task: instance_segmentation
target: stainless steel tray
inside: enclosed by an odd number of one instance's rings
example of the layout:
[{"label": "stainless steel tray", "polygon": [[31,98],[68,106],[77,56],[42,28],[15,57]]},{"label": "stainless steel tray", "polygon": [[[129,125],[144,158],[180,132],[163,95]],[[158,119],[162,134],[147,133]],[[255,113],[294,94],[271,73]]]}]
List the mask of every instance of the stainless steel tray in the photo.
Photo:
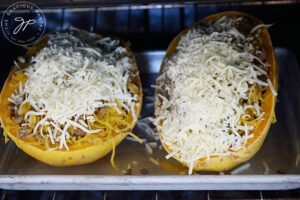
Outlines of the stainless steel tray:
[{"label": "stainless steel tray", "polygon": [[155,79],[159,69],[161,61],[164,55],[163,51],[135,53],[140,68],[145,97],[141,119],[134,131],[138,135],[153,147],[149,151],[149,146],[127,139],[118,146],[116,156],[116,162],[120,170],[119,172],[112,169],[109,161],[110,155],[94,163],[82,166],[58,168],[45,165],[30,157],[17,148],[13,142],[4,145],[4,138],[0,140],[0,188],[7,189],[61,190],[272,190],[300,188],[300,79],[300,72],[294,55],[291,51],[281,48],[276,48],[276,53],[279,66],[280,84],[278,103],[276,109],[277,123],[272,126],[264,144],[256,156],[245,164],[231,171],[220,173],[196,173],[190,176],[184,174],[185,170],[179,163],[172,159],[167,160],[163,157],[167,154],[161,148],[159,142],[156,137],[146,130],[143,121],[147,120],[147,117],[152,116],[154,111],[153,105],[153,89],[149,86],[155,83]]}]

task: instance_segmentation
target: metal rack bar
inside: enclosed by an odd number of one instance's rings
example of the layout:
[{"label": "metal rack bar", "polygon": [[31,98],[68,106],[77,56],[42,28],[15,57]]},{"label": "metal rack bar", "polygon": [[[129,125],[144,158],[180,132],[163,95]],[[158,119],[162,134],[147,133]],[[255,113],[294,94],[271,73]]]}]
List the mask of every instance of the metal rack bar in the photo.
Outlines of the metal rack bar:
[{"label": "metal rack bar", "polygon": [[[66,0],[62,2],[47,0],[42,1],[36,0],[34,0],[30,1],[38,5],[39,7],[44,8],[56,8],[65,7],[72,8],[77,7],[102,6],[100,7],[107,6],[117,6],[124,5],[147,4],[164,4],[168,3],[169,4],[184,3],[187,1],[175,0],[158,0],[154,1],[150,0],[145,0],[141,1],[137,0],[96,0],[89,1],[85,0],[80,1]],[[258,0],[245,0],[247,1],[240,0],[236,0],[232,1],[228,0],[191,0],[187,2],[190,3],[195,3],[205,5],[210,5],[214,4],[219,6],[223,4],[227,4],[229,2],[233,2],[231,3],[236,4],[240,3],[244,5],[254,5],[261,4],[263,1],[267,4],[287,4],[296,3],[299,1],[297,0],[268,0],[264,1]],[[5,0],[0,2],[0,9],[5,9],[14,2],[10,0]]]},{"label": "metal rack bar", "polygon": [[54,191],[52,198],[52,200],[55,200],[56,196],[56,191]]},{"label": "metal rack bar", "polygon": [[1,200],[5,200],[6,196],[6,190],[4,190],[2,195]]}]

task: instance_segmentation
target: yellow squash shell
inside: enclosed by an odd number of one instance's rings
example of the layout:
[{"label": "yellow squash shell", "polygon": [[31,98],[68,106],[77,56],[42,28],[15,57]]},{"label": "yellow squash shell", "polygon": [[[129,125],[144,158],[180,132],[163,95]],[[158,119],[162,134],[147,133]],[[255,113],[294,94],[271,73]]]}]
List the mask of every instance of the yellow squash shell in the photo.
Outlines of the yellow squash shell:
[{"label": "yellow squash shell", "polygon": [[[44,145],[33,145],[27,142],[26,143],[26,138],[20,138],[17,133],[20,125],[15,123],[12,117],[12,112],[10,108],[10,103],[8,99],[18,87],[20,80],[25,84],[26,78],[23,73],[19,73],[15,66],[14,66],[7,79],[2,89],[0,97],[0,118],[4,131],[4,135],[14,141],[16,145],[26,153],[38,160],[49,165],[56,166],[67,166],[87,164],[95,161],[101,158],[107,154],[127,136],[129,132],[119,133],[114,133],[112,138],[96,144],[86,142],[76,146],[69,145],[69,151],[62,149],[57,149],[49,151]],[[126,54],[135,62],[131,69],[130,73],[134,74],[134,80],[132,80],[138,87],[138,102],[135,108],[136,116],[138,117],[141,111],[142,103],[142,88],[137,66],[133,55],[127,44],[123,43],[127,50]],[[25,58],[28,58],[32,56],[40,49],[46,45],[48,37],[46,36],[26,52]],[[93,134],[88,134],[84,137],[88,137],[87,140],[93,140],[96,136]],[[135,124],[132,119],[130,130],[131,131]]]},{"label": "yellow squash shell", "polygon": [[[194,165],[193,169],[197,171],[225,171],[231,169],[244,162],[248,160],[256,154],[261,147],[266,137],[271,124],[275,118],[275,112],[276,96],[273,95],[271,90],[272,89],[268,88],[265,95],[262,105],[263,112],[265,112],[264,119],[259,121],[253,132],[254,137],[248,140],[246,147],[236,152],[235,151],[235,155],[227,156],[219,156],[211,157],[208,161],[204,159],[196,161]],[[211,15],[207,17],[199,22],[195,24],[190,28],[185,30],[180,33],[173,39],[168,48],[166,54],[165,59],[171,56],[176,50],[177,45],[180,40],[181,36],[187,33],[187,31],[196,26],[203,24],[207,24],[209,21],[214,22],[224,16],[230,18],[234,18],[243,17],[243,19],[240,23],[247,21],[247,23],[242,25],[249,30],[250,30],[257,25],[263,23],[254,17],[244,13],[232,11],[228,11]],[[266,53],[266,58],[270,66],[268,76],[274,86],[275,90],[278,90],[278,69],[277,65],[274,51],[270,37],[267,29],[265,28],[261,30],[262,47]],[[167,145],[162,142],[165,149],[170,154],[172,151]],[[175,154],[174,158],[181,162]],[[161,68],[161,72],[164,66],[162,63]],[[159,109],[158,105],[156,105],[156,109]],[[182,163],[187,166],[187,163]],[[161,133],[159,133],[160,137],[161,139]]]}]

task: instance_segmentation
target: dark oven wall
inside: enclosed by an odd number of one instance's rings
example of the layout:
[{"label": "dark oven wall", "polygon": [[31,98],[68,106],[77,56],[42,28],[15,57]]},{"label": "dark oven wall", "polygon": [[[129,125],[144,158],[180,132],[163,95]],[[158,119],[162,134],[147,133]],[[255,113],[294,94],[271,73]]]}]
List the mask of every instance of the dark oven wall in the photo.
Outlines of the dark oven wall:
[{"label": "dark oven wall", "polygon": [[[278,4],[250,3],[242,5],[226,3],[220,4],[199,4],[195,3],[183,4],[148,4],[138,5],[134,4],[126,5],[102,6],[96,6],[74,7],[70,6],[61,8],[40,6],[46,18],[46,32],[57,31],[72,26],[101,33],[105,33],[117,35],[131,42],[134,52],[150,50],[164,50],[175,35],[185,28],[208,15],[218,12],[232,10],[245,12],[257,17],[267,24],[274,24],[270,29],[270,32],[274,47],[284,47],[294,51],[299,61],[300,55],[300,27],[297,22],[300,17],[300,3],[288,4]],[[24,53],[25,49],[14,45],[5,39],[1,31],[1,43],[0,48],[2,61],[1,62],[1,86],[8,73],[10,67],[13,63],[13,60]]]}]

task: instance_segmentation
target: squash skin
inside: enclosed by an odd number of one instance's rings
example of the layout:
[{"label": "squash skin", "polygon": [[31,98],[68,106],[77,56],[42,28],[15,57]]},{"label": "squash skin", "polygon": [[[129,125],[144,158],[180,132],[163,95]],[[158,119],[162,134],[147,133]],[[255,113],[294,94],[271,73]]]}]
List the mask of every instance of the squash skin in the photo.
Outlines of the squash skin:
[{"label": "squash skin", "polygon": [[[238,151],[233,155],[229,156],[219,156],[211,157],[209,161],[201,160],[195,161],[193,169],[196,171],[212,171],[216,172],[225,171],[229,170],[243,163],[253,157],[258,151],[261,147],[266,137],[272,122],[275,117],[275,106],[277,97],[273,95],[269,87],[266,92],[264,100],[262,104],[262,108],[265,113],[264,120],[260,120],[257,126],[253,131],[254,137],[248,140],[246,147]],[[185,30],[180,33],[173,39],[168,48],[165,56],[164,60],[171,56],[176,50],[176,46],[180,40],[181,36],[185,34],[189,30],[200,24],[206,24],[210,21],[216,21],[220,18],[224,16],[231,18],[237,18],[242,16],[246,19],[250,21],[254,24],[262,24],[262,22],[256,18],[245,13],[238,12],[232,11],[228,11],[211,15],[200,21],[196,23],[189,28]],[[263,42],[262,46],[266,52],[266,58],[270,64],[268,76],[272,83],[276,91],[278,91],[278,69],[275,55],[271,40],[268,32],[266,29],[262,29],[261,37]],[[162,142],[164,148],[168,153],[172,152],[168,146]],[[188,167],[187,163],[181,162],[177,156],[172,156],[184,165]],[[159,105],[156,104],[154,108],[159,109]],[[160,137],[161,141],[162,141],[162,133],[159,132]],[[161,72],[163,68],[163,61],[160,72]]]},{"label": "squash skin", "polygon": [[[46,150],[43,146],[38,146],[27,143],[26,139],[22,139],[18,137],[17,131],[20,126],[13,121],[10,107],[10,103],[7,98],[18,88],[19,80],[21,79],[24,84],[25,82],[25,76],[20,78],[23,74],[17,72],[16,67],[13,67],[2,89],[0,96],[0,120],[4,130],[4,134],[14,141],[17,146],[30,156],[46,164],[58,167],[80,165],[90,163],[95,161],[107,155],[113,148],[113,146],[117,146],[128,134],[128,132],[115,134],[113,138],[97,144],[85,143],[79,147],[75,147],[69,146],[70,150],[68,151],[63,149],[59,151],[59,149],[51,151]],[[129,47],[129,45],[124,43],[123,47],[127,49],[126,54],[133,60],[133,66],[131,70],[131,74],[137,74],[139,75],[134,77],[134,81],[139,88],[138,95],[138,103],[135,109],[137,119],[140,114],[142,106],[142,96],[143,96],[141,83],[138,70],[135,59]],[[44,47],[49,37],[46,36],[33,46],[38,50]],[[28,58],[36,54],[32,50],[28,50],[24,58]],[[92,140],[95,136],[91,134],[85,136]],[[131,123],[130,131],[132,130],[136,122]]]}]

